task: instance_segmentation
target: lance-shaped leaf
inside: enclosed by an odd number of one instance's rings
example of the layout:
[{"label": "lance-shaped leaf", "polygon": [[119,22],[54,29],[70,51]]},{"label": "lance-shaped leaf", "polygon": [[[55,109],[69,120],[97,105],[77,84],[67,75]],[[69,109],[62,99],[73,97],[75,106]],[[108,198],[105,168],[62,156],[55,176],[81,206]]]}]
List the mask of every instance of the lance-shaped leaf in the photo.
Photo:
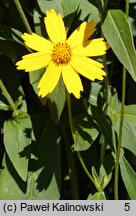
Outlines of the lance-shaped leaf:
[{"label": "lance-shaped leaf", "polygon": [[118,10],[109,10],[109,11],[103,24],[103,27],[102,27],[104,35],[115,54],[119,60],[124,66],[128,71],[134,80],[135,82],[136,80],[136,54],[133,42],[132,34],[130,26],[128,21],[125,15],[122,11]]},{"label": "lance-shaped leaf", "polygon": [[12,163],[20,177],[26,182],[28,170],[28,163],[29,153],[28,149],[26,152],[26,147],[28,147],[31,143],[31,131],[32,125],[31,127],[31,122],[30,118],[28,114],[24,112],[21,112],[20,114],[4,122],[4,143],[6,150],[7,153]]},{"label": "lance-shaped leaf", "polygon": [[130,165],[128,161],[126,160],[124,156],[122,156],[120,162],[121,175],[123,179],[125,185],[128,193],[130,197],[132,200],[136,200],[136,174],[133,169]]}]

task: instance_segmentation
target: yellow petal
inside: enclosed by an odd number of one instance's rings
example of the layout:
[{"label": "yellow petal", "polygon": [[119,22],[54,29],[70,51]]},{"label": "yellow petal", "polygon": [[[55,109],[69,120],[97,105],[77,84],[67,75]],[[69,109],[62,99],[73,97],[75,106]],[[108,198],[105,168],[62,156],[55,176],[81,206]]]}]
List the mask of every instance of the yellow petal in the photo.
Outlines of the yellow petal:
[{"label": "yellow petal", "polygon": [[22,37],[24,40],[26,45],[30,48],[36,51],[43,51],[47,53],[45,54],[50,54],[53,48],[53,44],[48,40],[34,33],[30,34],[24,33],[22,36]]},{"label": "yellow petal", "polygon": [[76,98],[80,98],[80,91],[83,91],[83,87],[81,81],[81,80],[78,74],[70,65],[67,65],[63,67],[62,70],[62,74],[63,80],[69,93],[73,93]]},{"label": "yellow petal", "polygon": [[47,68],[42,78],[41,79],[39,84],[38,85],[39,90],[40,88],[38,95],[42,97],[45,97],[47,94],[52,92],[56,86],[60,78],[62,67],[60,66],[55,65],[52,61]]},{"label": "yellow petal", "polygon": [[68,43],[72,48],[80,45],[83,45],[83,42],[86,40],[94,33],[96,24],[96,23],[92,21],[88,23],[87,22],[83,22],[71,35],[68,39],[67,41]]},{"label": "yellow petal", "polygon": [[103,80],[103,76],[107,75],[106,74],[101,68],[103,67],[101,64],[94,60],[90,59],[86,57],[73,57],[70,62],[71,66],[78,72],[85,77],[93,81],[96,79],[101,80]]},{"label": "yellow petal", "polygon": [[105,54],[107,49],[110,47],[108,46],[107,42],[105,42],[103,38],[98,38],[100,39],[94,39],[89,41],[85,43],[84,44],[83,46],[79,46],[72,49],[72,53],[75,55],[82,56],[100,56]]},{"label": "yellow petal", "polygon": [[49,37],[51,41],[55,44],[59,42],[65,42],[66,38],[66,35],[64,23],[62,19],[62,16],[60,14],[56,14],[55,10],[53,9],[50,10],[46,12],[47,17],[44,18],[44,20],[47,32]]},{"label": "yellow petal", "polygon": [[37,70],[47,66],[51,60],[51,56],[41,52],[36,52],[38,53],[34,53],[23,56],[23,57],[24,58],[16,63],[18,71],[19,70],[26,70],[24,71],[29,72]]}]

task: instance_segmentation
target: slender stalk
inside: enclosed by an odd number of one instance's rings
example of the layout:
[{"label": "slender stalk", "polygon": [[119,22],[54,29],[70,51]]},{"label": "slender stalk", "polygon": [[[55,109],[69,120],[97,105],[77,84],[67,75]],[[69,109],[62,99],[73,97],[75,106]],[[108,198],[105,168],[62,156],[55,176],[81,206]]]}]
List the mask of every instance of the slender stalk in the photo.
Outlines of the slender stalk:
[{"label": "slender stalk", "polygon": [[[70,127],[72,135],[72,136],[75,144],[75,136],[73,124],[72,117],[71,102],[69,93],[67,91],[67,97],[68,107],[68,111],[69,119]],[[85,164],[81,155],[79,151],[77,151],[77,153],[78,157],[83,169],[91,181],[94,183],[94,179],[93,178],[89,172]]]},{"label": "slender stalk", "polygon": [[70,95],[67,91],[67,96],[68,110],[69,122],[72,135],[73,140],[75,141],[75,136],[73,124],[72,116],[71,103]]},{"label": "slender stalk", "polygon": [[[116,153],[116,158],[115,169],[114,190],[114,196],[115,200],[118,200],[119,198],[118,190],[119,184],[119,163],[120,155],[122,140],[123,125],[124,121],[124,110],[125,102],[126,86],[126,69],[127,68],[123,67],[123,71],[122,84],[122,95],[121,112],[120,122],[119,133],[119,138],[118,145]],[[129,9],[129,0],[126,0],[126,15],[128,19]]]},{"label": "slender stalk", "polygon": [[84,170],[86,174],[92,182],[93,184],[94,182],[94,180],[87,168],[84,162],[80,152],[78,150],[77,153],[78,157],[83,169]]},{"label": "slender stalk", "polygon": [[105,0],[103,5],[102,18],[102,22],[104,20],[107,13],[108,3],[109,5],[109,0]]},{"label": "slender stalk", "polygon": [[10,105],[13,111],[17,111],[15,104],[7,90],[3,83],[1,79],[0,80],[0,87],[2,91],[3,92],[5,97]]},{"label": "slender stalk", "polygon": [[[102,58],[104,67],[104,71],[106,72],[106,75],[104,79],[104,91],[105,107],[105,111],[104,109],[105,114],[108,114],[109,96],[109,84],[108,75],[108,71],[106,61],[106,56],[105,54]],[[101,152],[100,159],[101,165],[104,161],[106,149],[107,144],[105,139],[102,134],[101,141],[102,141],[101,144]]]},{"label": "slender stalk", "polygon": [[[79,199],[79,195],[77,183],[77,179],[76,170],[75,161],[72,153],[70,149],[69,144],[67,140],[67,135],[64,129],[63,131],[62,129],[65,140],[65,144],[68,161],[69,167],[70,171],[69,169],[70,175],[71,187],[73,199]],[[69,122],[72,135],[73,138],[74,136],[74,130],[72,120],[72,119],[71,102],[69,93],[67,91],[67,96],[68,108]]]},{"label": "slender stalk", "polygon": [[20,0],[14,0],[14,4],[15,4],[18,11],[22,20],[22,22],[23,22],[26,29],[29,34],[33,33],[32,32],[31,28],[24,13],[21,5],[19,1]]},{"label": "slender stalk", "polygon": [[116,200],[118,200],[119,196],[118,198],[118,182],[119,166],[120,152],[121,148],[122,138],[123,125],[124,119],[124,109],[125,99],[126,83],[126,70],[127,69],[123,68],[123,72],[122,85],[122,97],[121,112],[120,122],[119,133],[119,138],[118,145],[116,153],[116,157],[115,172],[114,188],[114,195]]},{"label": "slender stalk", "polygon": [[[104,88],[105,92],[104,90],[105,107],[106,107],[105,110],[105,114],[108,114],[108,110],[109,98],[109,87],[108,72],[107,63],[106,56],[105,54],[102,58],[103,63],[104,67],[104,71],[106,72],[106,75],[104,79]],[[103,164],[105,157],[106,148],[107,144],[105,139],[104,138],[102,134],[101,141],[101,151],[100,160],[101,164]],[[102,23],[104,18],[106,14],[109,1],[110,0],[105,0],[103,8],[103,10],[101,13],[99,10],[101,22],[101,37],[104,37],[102,30]]]},{"label": "slender stalk", "polygon": [[128,20],[129,12],[129,0],[126,0],[126,8],[125,13]]},{"label": "slender stalk", "polygon": [[109,0],[105,0],[104,5],[103,11],[105,11],[103,12],[107,11],[107,7],[108,7]]},{"label": "slender stalk", "polygon": [[67,134],[65,128],[66,127],[62,127],[62,132],[63,134],[65,147],[68,161],[69,172],[70,178],[71,189],[72,197],[73,200],[78,200],[79,198],[79,194],[77,180],[76,170],[75,161],[74,157],[69,145]]}]

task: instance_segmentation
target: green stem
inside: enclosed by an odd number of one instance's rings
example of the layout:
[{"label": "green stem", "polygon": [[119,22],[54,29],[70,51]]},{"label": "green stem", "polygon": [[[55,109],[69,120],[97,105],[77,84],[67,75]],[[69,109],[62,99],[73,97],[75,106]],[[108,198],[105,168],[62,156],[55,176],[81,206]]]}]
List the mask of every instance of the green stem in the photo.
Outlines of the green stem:
[{"label": "green stem", "polygon": [[9,93],[8,92],[1,79],[0,80],[0,87],[2,91],[3,92],[5,97],[10,105],[13,111],[17,111],[16,106]]},{"label": "green stem", "polygon": [[28,33],[31,34],[32,32],[31,28],[24,13],[21,5],[19,1],[20,0],[14,0],[14,2],[19,13],[21,18]]},{"label": "green stem", "polygon": [[104,0],[106,1],[101,1],[102,3],[102,8],[98,5],[99,14],[101,23],[103,23],[103,21],[105,18],[107,13],[107,9],[109,1],[110,0]]},{"label": "green stem", "polygon": [[67,134],[65,128],[66,127],[62,127],[62,132],[63,134],[65,147],[68,161],[69,172],[70,180],[71,187],[72,197],[73,200],[78,200],[79,198],[78,184],[76,183],[78,182],[77,179],[76,171],[75,160],[72,152],[70,148],[70,146],[68,140]]},{"label": "green stem", "polygon": [[[102,58],[103,63],[104,67],[104,71],[106,72],[106,75],[104,79],[104,90],[105,106],[106,107],[104,112],[106,113],[104,114],[108,114],[108,110],[109,98],[109,87],[108,72],[107,63],[106,56],[105,54]],[[105,139],[104,138],[102,134],[101,141],[101,150],[100,161],[102,165],[103,163],[105,158],[106,148],[107,144]],[[102,23],[106,13],[107,13],[107,9],[109,1],[110,0],[105,0],[103,10],[101,13],[99,10],[101,22],[101,37],[104,37],[102,30]]]},{"label": "green stem", "polygon": [[126,0],[126,8],[125,13],[128,20],[129,12],[129,0]]},{"label": "green stem", "polygon": [[[105,111],[104,109],[105,114],[108,114],[109,96],[109,84],[108,75],[108,71],[106,61],[106,56],[105,54],[102,58],[104,67],[104,71],[106,72],[106,75],[104,79],[104,88],[105,92],[104,90],[105,105]],[[101,150],[100,161],[102,165],[103,163],[105,158],[106,148],[107,144],[105,138],[103,136],[103,134],[101,140],[102,140],[101,145]]]},{"label": "green stem", "polygon": [[[79,199],[79,195],[77,183],[77,179],[76,170],[75,161],[72,153],[70,149],[67,137],[66,137],[67,135],[64,129],[63,131],[62,129],[65,140],[66,153],[67,153],[68,162],[70,170],[69,169],[70,175],[71,187],[73,199]],[[69,93],[67,91],[67,97],[68,107],[68,111],[69,119],[70,127],[72,135],[73,138],[74,136],[74,130],[72,120],[72,119],[71,102]]]},{"label": "green stem", "polygon": [[75,141],[75,136],[73,124],[72,116],[71,103],[70,95],[67,91],[67,96],[68,110],[69,122],[72,135],[73,140]]},{"label": "green stem", "polygon": [[[119,165],[120,155],[122,140],[123,125],[124,119],[124,111],[125,103],[126,87],[126,69],[127,68],[123,67],[123,71],[122,84],[122,95],[121,112],[120,122],[119,133],[119,137],[118,146],[116,152],[116,156],[115,171],[114,188],[114,196],[115,200],[118,200],[119,198],[118,191],[119,183],[118,178],[119,180]],[[130,1],[126,0],[126,15],[128,19],[129,9],[129,2]]]},{"label": "green stem", "polygon": [[119,167],[120,151],[121,151],[122,135],[123,128],[124,116],[124,110],[125,98],[126,82],[126,70],[123,66],[123,72],[122,87],[122,98],[121,113],[120,122],[119,133],[119,137],[118,146],[116,152],[116,157],[115,172],[114,190],[115,201],[116,199],[117,201],[119,197],[118,194],[118,181]]},{"label": "green stem", "polygon": [[103,12],[106,12],[107,10],[108,5],[109,1],[110,0],[105,0],[104,5]]},{"label": "green stem", "polygon": [[94,184],[95,184],[94,181],[94,180],[87,168],[84,162],[80,152],[78,150],[77,153],[78,157],[83,169],[84,170],[86,174],[92,182]]},{"label": "green stem", "polygon": [[[73,124],[72,117],[71,102],[69,93],[67,91],[67,97],[68,107],[68,111],[69,119],[70,127],[72,135],[72,136],[75,144],[75,136]],[[91,181],[94,183],[94,179],[93,178],[89,172],[85,164],[81,155],[79,151],[77,151],[77,153],[78,157],[83,169]]]}]

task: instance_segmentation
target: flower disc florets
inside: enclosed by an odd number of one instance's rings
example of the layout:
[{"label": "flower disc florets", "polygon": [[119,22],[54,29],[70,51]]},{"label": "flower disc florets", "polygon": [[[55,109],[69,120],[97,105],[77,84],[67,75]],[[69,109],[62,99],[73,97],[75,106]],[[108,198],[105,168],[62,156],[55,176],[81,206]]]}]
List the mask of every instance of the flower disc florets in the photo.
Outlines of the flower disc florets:
[{"label": "flower disc florets", "polygon": [[70,46],[66,43],[59,43],[61,42],[57,43],[56,46],[55,44],[52,52],[52,61],[58,65],[63,64],[61,65],[68,64],[71,58],[72,54],[72,52]]}]

